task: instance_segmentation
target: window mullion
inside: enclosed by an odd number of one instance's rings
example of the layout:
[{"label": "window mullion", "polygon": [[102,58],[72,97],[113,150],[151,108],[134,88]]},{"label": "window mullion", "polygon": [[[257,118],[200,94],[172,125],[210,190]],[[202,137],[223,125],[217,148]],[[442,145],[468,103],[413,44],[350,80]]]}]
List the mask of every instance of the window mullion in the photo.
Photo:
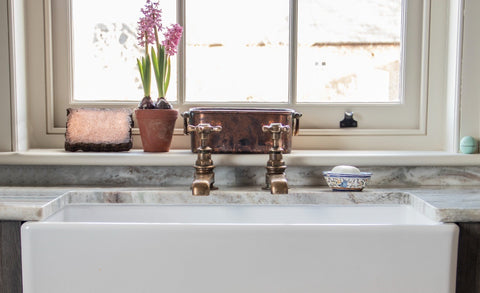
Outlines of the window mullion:
[{"label": "window mullion", "polygon": [[288,90],[288,101],[290,105],[296,104],[297,96],[297,53],[298,31],[298,0],[290,0],[289,7],[289,70],[289,74],[288,83],[289,81]]},{"label": "window mullion", "polygon": [[177,0],[176,4],[177,6],[177,21],[183,28],[183,35],[181,39],[178,47],[177,62],[177,99],[178,105],[183,105],[186,99],[185,95],[186,91],[186,85],[185,70],[186,60],[185,56],[186,32],[185,3],[186,0]]}]

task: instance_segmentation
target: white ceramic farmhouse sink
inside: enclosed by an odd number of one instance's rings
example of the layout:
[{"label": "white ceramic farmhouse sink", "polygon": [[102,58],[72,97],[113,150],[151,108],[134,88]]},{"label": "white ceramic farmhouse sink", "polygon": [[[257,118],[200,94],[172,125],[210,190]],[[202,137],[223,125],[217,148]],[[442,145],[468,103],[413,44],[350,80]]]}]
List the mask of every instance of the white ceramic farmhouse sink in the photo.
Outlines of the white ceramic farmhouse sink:
[{"label": "white ceramic farmhouse sink", "polygon": [[454,287],[458,228],[453,224],[444,224],[431,221],[408,206],[359,206],[297,205],[287,206],[265,205],[261,206],[237,205],[149,205],[91,204],[67,206],[45,221],[25,223],[22,228],[23,283],[25,293],[125,292],[212,293],[269,293],[337,292],[400,293],[454,293]]}]

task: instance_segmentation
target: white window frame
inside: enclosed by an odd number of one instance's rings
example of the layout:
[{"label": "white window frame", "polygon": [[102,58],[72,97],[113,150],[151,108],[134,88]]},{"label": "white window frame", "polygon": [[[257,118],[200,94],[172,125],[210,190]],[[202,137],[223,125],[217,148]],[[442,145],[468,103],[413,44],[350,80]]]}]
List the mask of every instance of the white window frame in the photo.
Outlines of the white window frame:
[{"label": "white window frame", "polygon": [[9,34],[8,25],[9,21],[8,8],[8,2],[3,0],[0,3],[0,44],[6,44],[0,46],[0,131],[3,135],[0,141],[0,151],[10,151],[13,147],[11,137],[12,139],[11,130],[12,132],[11,124],[12,120],[11,113],[11,81],[9,77],[10,71],[10,63],[9,59],[10,57],[8,44],[9,42]]},{"label": "white window frame", "polygon": [[[454,138],[458,135],[458,118],[453,122],[444,119],[448,113],[456,117],[457,112],[452,112],[458,102],[457,98],[447,97],[448,88],[458,84],[459,66],[454,73],[447,72],[448,60],[453,60],[454,65],[459,63],[461,47],[449,48],[446,43],[457,40],[462,20],[461,13],[455,13],[455,9],[460,9],[463,4],[462,0],[452,1],[457,5],[450,5],[448,0],[406,0],[407,5],[421,3],[423,13],[420,22],[415,23],[415,28],[421,27],[421,54],[409,61],[421,66],[404,76],[421,82],[419,87],[410,87],[419,104],[416,121],[405,127],[389,124],[391,115],[386,111],[384,105],[375,105],[369,109],[364,105],[320,105],[328,110],[329,116],[308,115],[311,105],[262,104],[261,106],[290,107],[305,114],[301,121],[300,135],[294,138],[294,149],[304,149],[415,150],[454,150],[455,146]],[[27,85],[29,91],[28,102],[28,118],[32,127],[29,132],[29,148],[58,148],[63,146],[65,128],[54,124],[55,118],[54,85],[56,81],[52,77],[53,68],[52,41],[55,37],[51,35],[51,19],[50,0],[25,1],[26,39],[29,44],[26,54],[28,72]],[[360,125],[359,129],[339,129],[335,127],[344,111],[354,111]],[[182,137],[181,122],[179,118],[174,140],[174,148],[189,148],[189,141],[187,137]],[[178,95],[181,105],[177,105],[181,111],[198,105],[183,103],[184,88],[179,86]],[[181,52],[185,49],[182,41],[178,60],[180,81],[185,60]],[[382,124],[369,125],[367,117],[378,114],[384,119]],[[178,21],[183,24],[185,20],[183,1],[178,1]],[[295,82],[290,82],[289,98],[292,103],[295,99]],[[290,67],[295,66],[295,46],[291,47]],[[296,12],[298,0],[290,0],[290,9]],[[296,34],[290,34],[291,44],[296,42]],[[445,15],[451,15],[449,23],[445,23]],[[296,20],[292,19],[291,24],[295,30]],[[291,74],[290,80],[295,80],[295,74]],[[113,103],[103,105],[118,106]],[[136,147],[140,147],[136,137]]]}]

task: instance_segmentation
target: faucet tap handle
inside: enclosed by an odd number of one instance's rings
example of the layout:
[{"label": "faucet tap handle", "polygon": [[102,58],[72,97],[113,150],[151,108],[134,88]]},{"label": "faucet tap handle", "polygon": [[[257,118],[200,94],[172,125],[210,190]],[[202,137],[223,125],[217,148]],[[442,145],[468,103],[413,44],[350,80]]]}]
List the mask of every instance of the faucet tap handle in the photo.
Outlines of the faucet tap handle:
[{"label": "faucet tap handle", "polygon": [[269,125],[263,125],[262,130],[264,132],[269,132],[272,134],[273,144],[273,148],[278,150],[279,146],[279,140],[280,140],[283,133],[288,133],[290,129],[291,128],[287,125],[283,125],[280,123],[272,123]]},{"label": "faucet tap handle", "polygon": [[222,128],[221,126],[211,126],[210,124],[206,123],[201,123],[197,125],[188,125],[188,131],[191,132],[195,132],[199,134],[200,135],[201,147],[203,149],[207,147],[206,145],[206,141],[208,137],[208,135],[214,132],[219,132],[223,129]]}]

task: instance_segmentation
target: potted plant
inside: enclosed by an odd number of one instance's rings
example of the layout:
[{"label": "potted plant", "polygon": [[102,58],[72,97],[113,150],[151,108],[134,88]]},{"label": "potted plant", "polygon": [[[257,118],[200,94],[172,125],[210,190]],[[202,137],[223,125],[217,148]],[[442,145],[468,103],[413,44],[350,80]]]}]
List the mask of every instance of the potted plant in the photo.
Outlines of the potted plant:
[{"label": "potted plant", "polygon": [[[166,99],[166,94],[169,86],[171,70],[171,57],[176,54],[179,42],[182,35],[183,29],[179,24],[173,24],[165,28],[161,21],[161,10],[158,1],[147,0],[145,6],[141,9],[142,15],[138,22],[138,38],[140,46],[145,47],[145,55],[141,59],[137,59],[137,63],[140,74],[144,92],[144,97],[135,112],[139,128],[144,151],[149,152],[165,152],[169,151],[173,135],[175,122],[178,116],[178,112]],[[150,95],[151,83],[151,76],[152,66],[158,90],[158,98],[155,102]],[[152,45],[150,49],[148,45]]]}]

